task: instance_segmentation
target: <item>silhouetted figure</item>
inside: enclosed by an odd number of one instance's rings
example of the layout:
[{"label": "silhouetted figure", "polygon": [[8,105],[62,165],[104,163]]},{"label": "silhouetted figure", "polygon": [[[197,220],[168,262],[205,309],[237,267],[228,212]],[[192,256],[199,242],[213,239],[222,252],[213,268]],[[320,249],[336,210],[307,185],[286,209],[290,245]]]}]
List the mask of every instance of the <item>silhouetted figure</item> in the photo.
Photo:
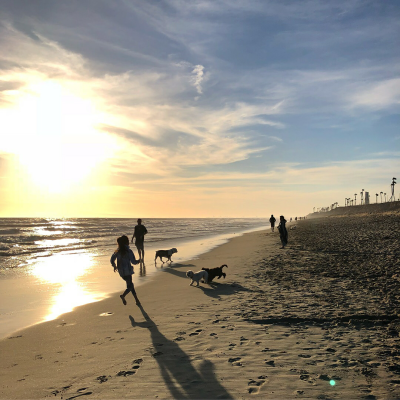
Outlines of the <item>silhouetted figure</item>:
[{"label": "silhouetted figure", "polygon": [[145,255],[144,248],[144,236],[148,233],[146,228],[143,224],[142,226],[142,221],[143,220],[139,219],[137,221],[138,225],[136,225],[134,229],[134,233],[131,240],[131,243],[133,243],[133,239],[135,238],[135,245],[138,251],[139,257],[139,261],[142,261],[144,264],[144,253]]},{"label": "silhouetted figure", "polygon": [[145,320],[142,322],[136,322],[132,315],[128,315],[133,328],[139,327],[148,329],[150,333],[152,342],[155,350],[152,356],[157,361],[160,373],[171,395],[165,393],[164,398],[183,399],[232,399],[232,396],[221,384],[215,373],[215,367],[211,361],[204,359],[196,370],[191,356],[183,351],[177,342],[169,339],[159,330],[159,326],[151,319],[142,306],[139,306]]},{"label": "silhouetted figure", "polygon": [[271,226],[271,231],[274,232],[274,229],[276,220],[274,216],[272,214],[270,219],[269,219]]},{"label": "silhouetted figure", "polygon": [[[124,305],[128,304],[126,303],[125,296],[131,291],[136,301],[136,305],[140,306],[140,302],[136,294],[132,280],[132,275],[134,272],[132,264],[136,265],[140,262],[135,259],[134,254],[129,246],[129,238],[125,235],[117,238],[118,247],[111,257],[111,263],[114,268],[114,272],[118,271],[121,277],[126,282],[127,288],[124,292],[120,297]],[[117,261],[117,264],[114,262]]]},{"label": "silhouetted figure", "polygon": [[282,249],[287,245],[288,241],[288,233],[286,227],[286,222],[287,222],[284,217],[285,216],[280,216],[280,222],[278,226],[278,230],[279,232],[282,245]]},{"label": "silhouetted figure", "polygon": [[297,217],[295,217],[295,221],[297,221]]}]

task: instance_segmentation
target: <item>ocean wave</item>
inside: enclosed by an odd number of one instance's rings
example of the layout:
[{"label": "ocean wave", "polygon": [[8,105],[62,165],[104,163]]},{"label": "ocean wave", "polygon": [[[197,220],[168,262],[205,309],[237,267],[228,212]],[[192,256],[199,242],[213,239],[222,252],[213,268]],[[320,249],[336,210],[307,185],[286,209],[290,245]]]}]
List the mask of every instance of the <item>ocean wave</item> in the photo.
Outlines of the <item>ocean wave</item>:
[{"label": "ocean wave", "polygon": [[[93,251],[101,253],[115,247],[117,237],[126,234],[131,238],[134,228],[137,224],[136,219],[109,218],[59,219],[38,219],[18,218],[10,219],[0,218],[0,248],[2,259],[1,270],[16,263],[20,264],[39,256],[48,255],[62,252],[81,251]],[[162,248],[162,243],[169,240],[191,240],[221,233],[237,232],[266,224],[266,220],[232,219],[149,219],[143,221],[149,232],[146,236],[146,243],[153,245],[158,242]]]},{"label": "ocean wave", "polygon": [[21,232],[21,230],[17,228],[14,228],[10,229],[0,230],[0,235],[17,234]]}]

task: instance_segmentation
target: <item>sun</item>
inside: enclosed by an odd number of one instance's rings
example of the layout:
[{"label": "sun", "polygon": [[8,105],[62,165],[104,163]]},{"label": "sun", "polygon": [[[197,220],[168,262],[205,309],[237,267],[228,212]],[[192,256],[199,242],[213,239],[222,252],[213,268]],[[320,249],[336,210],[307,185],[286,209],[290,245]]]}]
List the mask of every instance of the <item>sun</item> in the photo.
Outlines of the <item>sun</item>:
[{"label": "sun", "polygon": [[1,115],[5,141],[0,149],[17,155],[21,164],[29,175],[33,184],[40,188],[54,193],[67,192],[75,185],[82,181],[94,172],[99,163],[110,157],[114,144],[109,136],[96,130],[95,126],[102,121],[103,115],[95,108],[95,102],[89,98],[81,97],[74,93],[61,83],[56,81],[46,80],[31,84],[19,97],[14,108],[2,111]]}]

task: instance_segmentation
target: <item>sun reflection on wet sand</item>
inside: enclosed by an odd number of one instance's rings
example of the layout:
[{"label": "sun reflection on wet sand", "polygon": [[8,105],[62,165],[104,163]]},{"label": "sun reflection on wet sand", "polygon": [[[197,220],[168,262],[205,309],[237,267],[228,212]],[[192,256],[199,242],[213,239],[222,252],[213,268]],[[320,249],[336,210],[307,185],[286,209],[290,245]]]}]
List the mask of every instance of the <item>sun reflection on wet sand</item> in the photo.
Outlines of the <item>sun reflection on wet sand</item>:
[{"label": "sun reflection on wet sand", "polygon": [[38,279],[43,284],[52,284],[55,290],[49,302],[50,305],[45,320],[51,320],[56,318],[62,314],[71,311],[76,307],[84,304],[100,300],[104,295],[100,293],[92,292],[87,288],[88,282],[79,280],[93,270],[94,258],[92,254],[83,252],[75,254],[54,254],[50,257],[44,257],[31,266],[30,273]]}]

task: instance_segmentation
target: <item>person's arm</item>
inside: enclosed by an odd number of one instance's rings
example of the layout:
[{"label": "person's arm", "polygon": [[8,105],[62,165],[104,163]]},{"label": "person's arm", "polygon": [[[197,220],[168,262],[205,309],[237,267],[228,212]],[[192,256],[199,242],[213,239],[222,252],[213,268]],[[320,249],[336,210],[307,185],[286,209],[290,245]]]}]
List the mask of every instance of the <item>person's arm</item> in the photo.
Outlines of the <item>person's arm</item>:
[{"label": "person's arm", "polygon": [[117,267],[115,263],[115,261],[117,257],[117,253],[115,251],[111,257],[110,261],[112,265],[114,268],[114,272],[116,272],[117,268]]},{"label": "person's arm", "polygon": [[139,264],[139,263],[138,259],[137,261],[134,254],[132,250],[130,249],[129,248],[129,252],[130,260],[131,264],[135,265]]},{"label": "person's arm", "polygon": [[143,234],[143,236],[147,234],[148,232],[146,227],[144,227]]},{"label": "person's arm", "polygon": [[132,244],[133,242],[133,240],[136,234],[136,230],[135,229],[132,237],[131,242]]}]

